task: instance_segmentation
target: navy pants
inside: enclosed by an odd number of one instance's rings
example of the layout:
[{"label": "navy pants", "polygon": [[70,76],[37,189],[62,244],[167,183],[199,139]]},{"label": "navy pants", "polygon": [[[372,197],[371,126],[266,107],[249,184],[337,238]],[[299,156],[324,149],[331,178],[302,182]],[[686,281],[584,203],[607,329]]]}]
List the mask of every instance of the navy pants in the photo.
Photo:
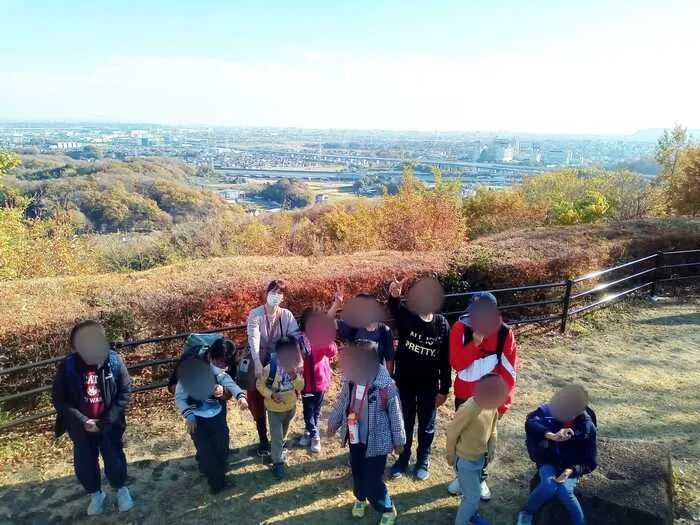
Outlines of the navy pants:
[{"label": "navy pants", "polygon": [[210,488],[215,490],[223,488],[227,466],[229,447],[229,431],[226,419],[226,414],[223,410],[215,416],[210,418],[196,417],[197,427],[192,437],[195,446],[200,470],[207,478]]},{"label": "navy pants", "polygon": [[384,473],[387,459],[386,455],[371,457],[366,457],[367,448],[365,444],[350,444],[350,458],[353,481],[353,492],[356,499],[363,502],[369,500],[370,504],[380,513],[391,512],[393,508],[393,504],[384,480]]},{"label": "navy pants", "polygon": [[436,413],[436,392],[417,391],[406,386],[400,385],[399,393],[406,435],[406,442],[403,453],[399,458],[400,464],[405,468],[408,464],[411,456],[414,430],[416,417],[418,421],[417,442],[417,458],[416,465],[426,467],[428,466],[435,429]]},{"label": "navy pants", "polygon": [[306,430],[311,438],[317,437],[319,434],[319,420],[321,412],[321,408],[324,398],[324,394],[322,391],[321,393],[307,394],[302,397],[303,410],[303,414]]},{"label": "navy pants", "polygon": [[101,476],[99,464],[99,458],[101,454],[104,465],[105,474],[109,483],[113,488],[118,489],[125,485],[127,477],[127,463],[123,448],[122,438],[125,428],[113,425],[105,428],[96,433],[87,432],[81,428],[70,429],[69,436],[73,442],[74,466],[76,477],[88,494],[94,493],[101,490]]}]

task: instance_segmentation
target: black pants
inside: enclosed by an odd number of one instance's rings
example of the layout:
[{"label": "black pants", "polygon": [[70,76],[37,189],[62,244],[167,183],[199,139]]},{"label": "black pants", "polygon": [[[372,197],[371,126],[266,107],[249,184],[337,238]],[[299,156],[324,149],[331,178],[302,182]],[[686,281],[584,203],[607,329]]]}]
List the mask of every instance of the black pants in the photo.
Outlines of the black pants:
[{"label": "black pants", "polygon": [[192,437],[197,453],[197,459],[200,470],[207,478],[210,488],[217,490],[223,487],[227,466],[229,447],[229,431],[224,410],[212,418],[196,417],[196,429]]},{"label": "black pants", "polygon": [[101,475],[99,465],[99,456],[102,456],[106,478],[112,487],[118,489],[125,485],[127,477],[127,463],[123,448],[122,438],[125,428],[120,426],[110,426],[96,433],[87,432],[81,428],[74,428],[70,430],[69,434],[73,443],[75,475],[87,493],[93,493],[101,490]]},{"label": "black pants", "polygon": [[416,467],[427,467],[431,453],[432,442],[434,438],[436,415],[436,392],[417,391],[405,385],[399,385],[399,393],[406,435],[406,442],[403,453],[398,460],[404,468],[408,465],[411,455],[415,422],[417,417],[418,422],[417,441],[417,456]]},{"label": "black pants", "polygon": [[[487,479],[488,475],[486,470],[488,463],[488,455],[487,453],[484,457],[484,465],[481,472],[481,480],[484,481]],[[457,398],[455,396],[455,411],[457,411],[461,405],[467,401],[467,399],[463,399]]]}]

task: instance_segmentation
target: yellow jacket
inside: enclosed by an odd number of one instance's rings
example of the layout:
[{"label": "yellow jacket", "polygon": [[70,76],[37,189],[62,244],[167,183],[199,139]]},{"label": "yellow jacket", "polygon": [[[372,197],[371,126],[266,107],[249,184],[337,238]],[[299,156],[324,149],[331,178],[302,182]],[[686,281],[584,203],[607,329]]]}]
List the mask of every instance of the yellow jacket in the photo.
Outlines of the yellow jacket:
[{"label": "yellow jacket", "polygon": [[[302,372],[298,372],[295,379],[291,380],[288,374],[278,366],[276,372],[271,388],[267,386],[270,370],[270,365],[266,365],[261,376],[257,381],[256,386],[261,395],[265,398],[265,406],[267,410],[274,412],[286,412],[295,408],[298,394],[304,389],[304,380]],[[273,393],[279,393],[282,398],[280,402],[277,402],[271,398]]]},{"label": "yellow jacket", "polygon": [[475,402],[471,397],[457,411],[452,422],[448,428],[447,435],[447,460],[449,465],[455,465],[456,456],[471,460],[478,460],[488,453],[489,458],[493,457],[497,436],[498,411],[494,409],[481,409]]}]

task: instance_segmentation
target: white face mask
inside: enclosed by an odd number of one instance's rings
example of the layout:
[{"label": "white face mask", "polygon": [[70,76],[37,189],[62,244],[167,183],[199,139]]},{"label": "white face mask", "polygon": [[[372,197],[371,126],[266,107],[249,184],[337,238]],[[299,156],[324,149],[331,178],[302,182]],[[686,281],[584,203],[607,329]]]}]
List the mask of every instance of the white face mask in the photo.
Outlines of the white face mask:
[{"label": "white face mask", "polygon": [[267,296],[267,304],[270,306],[277,306],[281,303],[283,299],[283,295],[279,293],[271,292],[269,292]]}]

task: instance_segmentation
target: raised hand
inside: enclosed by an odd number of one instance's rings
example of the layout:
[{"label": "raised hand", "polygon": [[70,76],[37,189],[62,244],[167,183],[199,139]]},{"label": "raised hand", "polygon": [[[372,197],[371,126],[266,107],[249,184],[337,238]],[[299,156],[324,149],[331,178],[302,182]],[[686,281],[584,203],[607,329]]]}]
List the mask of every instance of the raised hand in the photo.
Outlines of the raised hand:
[{"label": "raised hand", "polygon": [[402,278],[404,279],[398,280],[395,276],[393,280],[389,286],[389,293],[391,297],[397,298],[401,296],[404,284],[407,278]]}]

